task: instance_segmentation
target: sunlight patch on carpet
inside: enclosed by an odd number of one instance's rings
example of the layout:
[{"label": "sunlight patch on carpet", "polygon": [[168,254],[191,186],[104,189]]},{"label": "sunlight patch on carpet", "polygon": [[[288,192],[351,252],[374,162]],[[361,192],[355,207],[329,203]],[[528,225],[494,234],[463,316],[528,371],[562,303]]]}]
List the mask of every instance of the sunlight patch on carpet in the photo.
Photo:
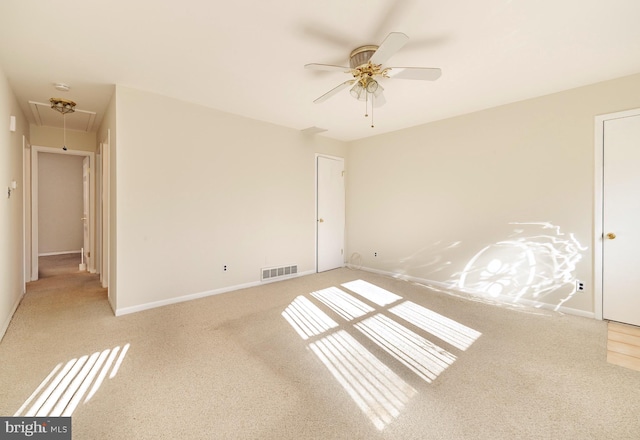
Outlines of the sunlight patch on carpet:
[{"label": "sunlight patch on carpet", "polygon": [[409,400],[417,392],[343,329],[308,345],[311,349],[321,360],[358,406],[369,418],[378,429],[382,430],[385,426],[396,418]]},{"label": "sunlight patch on carpet", "polygon": [[428,383],[432,382],[441,373],[456,360],[456,356],[432,343],[424,338],[384,315],[378,314],[354,325],[354,326],[387,352]]},{"label": "sunlight patch on carpet", "polygon": [[103,382],[107,374],[111,371],[109,378],[114,378],[131,344],[126,344],[122,350],[118,346],[114,348],[72,359],[65,363],[57,364],[15,414],[14,417],[70,417],[85,396],[85,403],[91,399]]},{"label": "sunlight patch on carpet", "polygon": [[[341,285],[359,297],[337,287],[331,287],[310,293],[311,300],[303,295],[296,297],[281,314],[304,340],[309,340],[308,347],[319,359],[360,409],[370,420],[378,430],[382,430],[395,419],[418,392],[402,378],[402,374],[413,374],[428,384],[432,382],[457,360],[458,356],[427,339],[433,336],[450,345],[452,349],[464,351],[469,348],[481,333],[453,320],[412,302],[403,300],[401,296],[363,280],[355,280]],[[368,342],[376,345],[387,358],[379,358],[364,346]],[[311,301],[325,307],[326,313]],[[406,326],[419,329],[422,335]]]},{"label": "sunlight patch on carpet", "polygon": [[298,296],[282,313],[282,315],[303,339],[306,340],[311,337],[318,335],[338,326],[338,324],[322,311],[308,299],[303,296]]},{"label": "sunlight patch on carpet", "polygon": [[446,317],[410,301],[406,301],[390,309],[390,312],[398,316],[416,326],[461,350],[466,350],[482,333],[461,324],[456,321]]}]

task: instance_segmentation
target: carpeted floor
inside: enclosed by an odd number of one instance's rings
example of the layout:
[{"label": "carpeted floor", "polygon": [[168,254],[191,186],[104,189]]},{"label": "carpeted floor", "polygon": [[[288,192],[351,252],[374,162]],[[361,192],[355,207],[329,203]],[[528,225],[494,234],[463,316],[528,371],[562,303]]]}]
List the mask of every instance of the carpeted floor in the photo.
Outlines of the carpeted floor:
[{"label": "carpeted floor", "polygon": [[[41,263],[42,278],[28,286],[28,291],[0,345],[0,415],[15,415],[46,407],[49,395],[52,409],[72,411],[74,439],[574,439],[638,439],[640,431],[640,373],[606,363],[606,324],[600,321],[529,309],[511,309],[462,299],[413,284],[365,272],[340,269],[115,318],[95,275],[78,272],[76,267],[47,277],[47,265]],[[62,380],[61,390],[78,390],[55,395],[53,381]]]}]

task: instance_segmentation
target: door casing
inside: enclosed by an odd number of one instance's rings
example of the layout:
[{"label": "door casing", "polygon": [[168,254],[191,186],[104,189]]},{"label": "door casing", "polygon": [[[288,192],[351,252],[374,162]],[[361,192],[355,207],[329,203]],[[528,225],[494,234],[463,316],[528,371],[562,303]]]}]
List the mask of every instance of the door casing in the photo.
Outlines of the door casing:
[{"label": "door casing", "polygon": [[636,116],[640,115],[640,109],[635,109],[595,116],[595,158],[594,213],[593,259],[594,263],[593,274],[594,308],[595,319],[603,320],[603,270],[604,262],[603,258],[604,232],[604,212],[603,208],[604,198],[604,125],[606,121],[620,118]]},{"label": "door casing", "polygon": [[[27,229],[31,231],[31,247],[30,258],[31,276],[30,281],[34,281],[38,280],[38,256],[39,252],[38,231],[38,160],[38,155],[40,152],[57,154],[76,155],[89,157],[90,168],[93,168],[95,163],[95,154],[92,152],[76,150],[70,150],[64,151],[58,148],[45,147],[41,146],[31,146],[31,214],[30,218],[25,220],[30,223]],[[96,269],[94,264],[93,251],[95,247],[95,222],[93,221],[95,210],[95,173],[90,171],[89,178],[89,209],[92,219],[89,223],[89,251],[91,256],[86,261],[88,272],[95,273]]]}]

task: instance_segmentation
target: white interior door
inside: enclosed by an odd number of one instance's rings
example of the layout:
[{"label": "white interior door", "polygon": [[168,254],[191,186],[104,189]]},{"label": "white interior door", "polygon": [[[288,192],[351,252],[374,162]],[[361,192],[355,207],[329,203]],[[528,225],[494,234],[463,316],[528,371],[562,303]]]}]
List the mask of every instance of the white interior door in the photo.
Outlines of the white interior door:
[{"label": "white interior door", "polygon": [[317,271],[322,272],[344,266],[345,195],[344,178],[344,160],[340,158],[335,158],[323,156],[317,156],[317,266]]},{"label": "white interior door", "polygon": [[640,198],[640,115],[604,120],[603,222],[602,309],[604,319],[640,326],[640,294],[638,290],[640,283],[640,272],[637,268],[640,264]]},{"label": "white interior door", "polygon": [[83,216],[81,220],[83,223],[83,264],[80,265],[80,270],[86,270],[90,249],[90,230],[89,232],[90,219],[90,161],[88,156],[83,159]]}]

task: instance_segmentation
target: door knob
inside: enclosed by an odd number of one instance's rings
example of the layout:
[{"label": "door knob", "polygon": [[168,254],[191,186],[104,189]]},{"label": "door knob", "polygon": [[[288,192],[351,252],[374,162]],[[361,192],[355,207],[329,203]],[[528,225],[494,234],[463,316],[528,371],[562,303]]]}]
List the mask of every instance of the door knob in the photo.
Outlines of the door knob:
[{"label": "door knob", "polygon": [[612,239],[612,240],[616,238],[616,234],[611,232],[606,235],[608,239]]},{"label": "door knob", "polygon": [[82,217],[84,218],[79,219],[83,221],[87,220],[87,217]]},{"label": "door knob", "polygon": [[324,222],[325,221],[321,218],[317,221],[320,223]]}]

